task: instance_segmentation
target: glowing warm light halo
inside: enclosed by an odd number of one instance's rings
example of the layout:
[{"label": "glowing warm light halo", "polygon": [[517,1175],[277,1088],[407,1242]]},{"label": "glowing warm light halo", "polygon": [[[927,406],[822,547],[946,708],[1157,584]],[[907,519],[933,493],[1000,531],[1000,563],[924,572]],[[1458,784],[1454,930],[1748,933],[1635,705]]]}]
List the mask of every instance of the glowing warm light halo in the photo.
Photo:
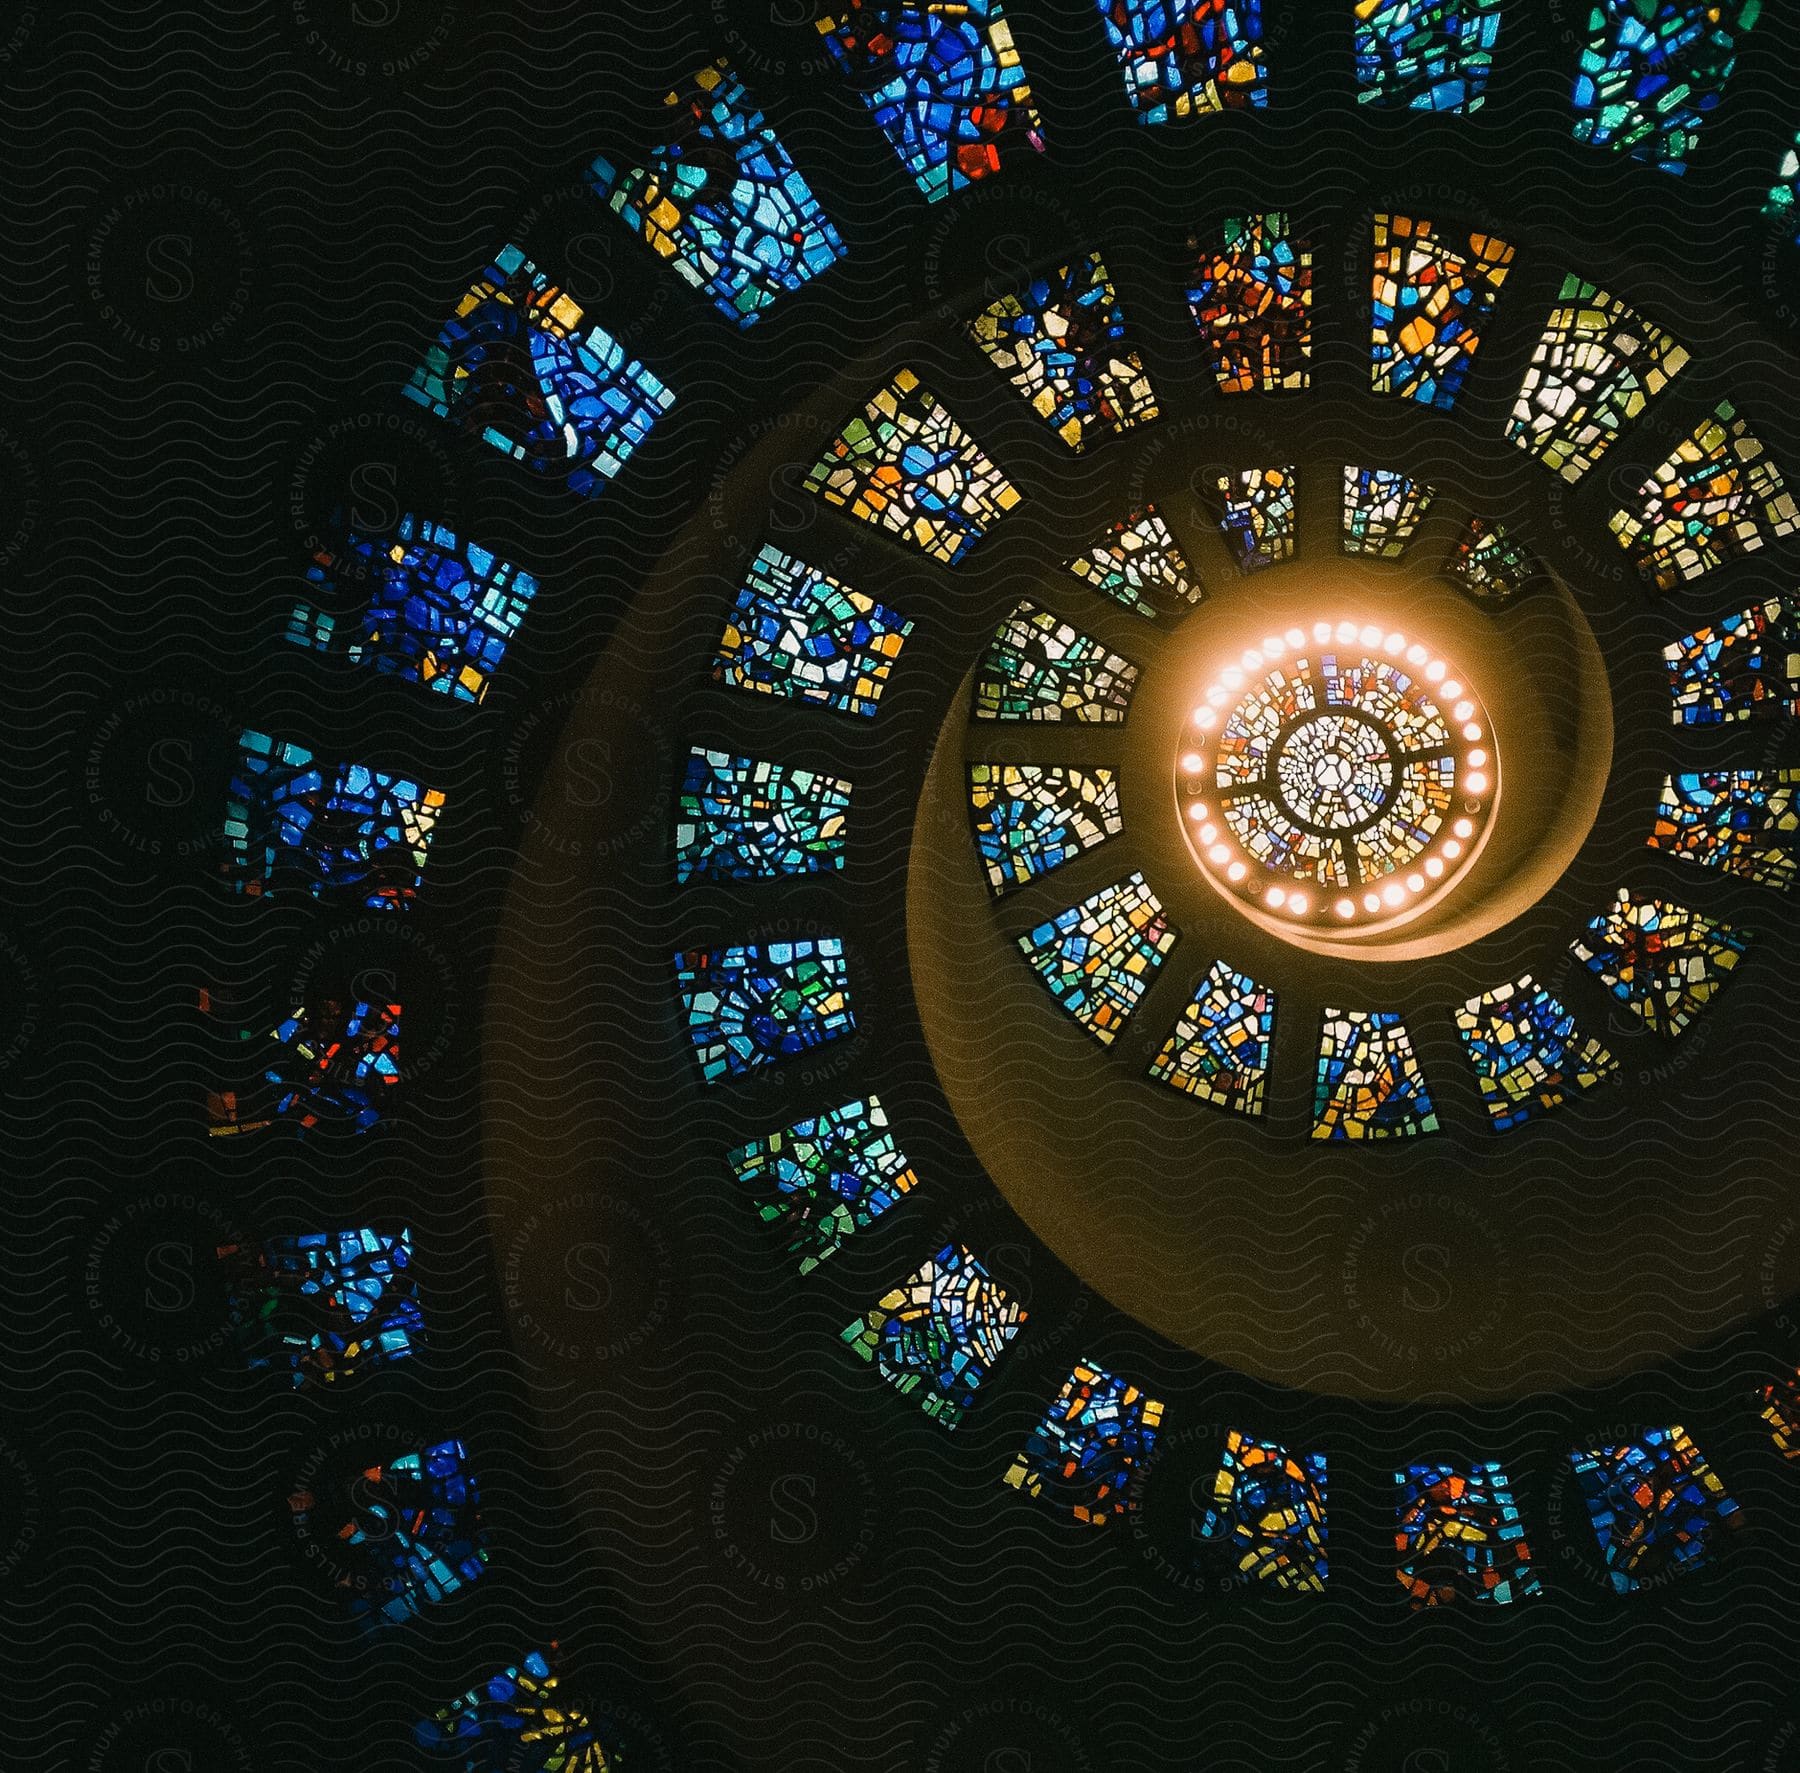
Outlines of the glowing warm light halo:
[{"label": "glowing warm light halo", "polygon": [[1498,792],[1497,752],[1487,715],[1472,688],[1436,650],[1376,624],[1320,618],[1304,644],[1277,656],[1221,658],[1203,700],[1217,717],[1183,743],[1176,761],[1178,798],[1210,808],[1206,841],[1188,847],[1213,885],[1245,905],[1282,913],[1283,922],[1361,935],[1409,919],[1450,890],[1473,861]]}]

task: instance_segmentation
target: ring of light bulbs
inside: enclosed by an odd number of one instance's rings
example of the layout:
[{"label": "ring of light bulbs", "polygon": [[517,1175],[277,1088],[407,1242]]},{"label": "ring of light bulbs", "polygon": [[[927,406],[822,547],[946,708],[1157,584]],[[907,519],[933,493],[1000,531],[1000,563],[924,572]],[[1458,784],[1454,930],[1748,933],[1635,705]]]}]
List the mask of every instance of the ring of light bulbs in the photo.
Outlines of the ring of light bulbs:
[{"label": "ring of light bulbs", "polygon": [[[1219,673],[1187,719],[1177,763],[1177,793],[1186,840],[1204,872],[1222,892],[1291,925],[1364,934],[1409,920],[1448,891],[1474,860],[1496,800],[1499,771],[1489,723],[1479,698],[1433,650],[1393,630],[1347,621],[1321,621],[1265,639]],[[1296,788],[1313,788],[1310,803]]]}]

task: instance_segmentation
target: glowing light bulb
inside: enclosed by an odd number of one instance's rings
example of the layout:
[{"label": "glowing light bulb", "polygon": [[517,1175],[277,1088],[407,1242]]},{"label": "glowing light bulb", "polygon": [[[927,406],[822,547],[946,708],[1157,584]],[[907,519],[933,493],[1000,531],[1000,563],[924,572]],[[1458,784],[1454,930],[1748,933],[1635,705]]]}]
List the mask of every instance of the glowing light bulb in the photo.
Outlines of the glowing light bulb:
[{"label": "glowing light bulb", "polygon": [[1472,835],[1474,827],[1472,821],[1466,818],[1460,818],[1453,823],[1453,830],[1455,837],[1466,840]]},{"label": "glowing light bulb", "polygon": [[1306,640],[1305,632],[1296,626],[1287,630],[1284,637],[1288,646],[1297,650],[1305,646]]},{"label": "glowing light bulb", "polygon": [[1342,898],[1336,902],[1334,909],[1340,918],[1349,919],[1355,916],[1357,907],[1354,901],[1348,898]]},{"label": "glowing light bulb", "polygon": [[1332,632],[1331,623],[1324,621],[1320,621],[1313,624],[1312,635],[1315,642],[1323,644],[1330,641]]},{"label": "glowing light bulb", "polygon": [[1196,802],[1190,805],[1188,809],[1188,817],[1197,822],[1206,818],[1206,809],[1204,804]]},{"label": "glowing light bulb", "polygon": [[1425,666],[1424,674],[1427,680],[1435,685],[1441,682],[1447,672],[1447,667],[1443,661],[1434,659]]},{"label": "glowing light bulb", "polygon": [[1227,871],[1227,878],[1235,884],[1241,883],[1248,873],[1248,868],[1246,864],[1240,861],[1231,864]]},{"label": "glowing light bulb", "polygon": [[1456,703],[1453,712],[1454,718],[1461,722],[1467,722],[1472,719],[1475,711],[1473,703],[1465,699]]},{"label": "glowing light bulb", "polygon": [[1467,777],[1465,785],[1471,794],[1480,794],[1484,792],[1487,786],[1487,779],[1484,773],[1474,772]]},{"label": "glowing light bulb", "polygon": [[1483,735],[1481,727],[1472,722],[1462,726],[1462,736],[1469,741],[1479,741]]},{"label": "glowing light bulb", "polygon": [[1292,915],[1299,916],[1304,915],[1308,909],[1308,901],[1304,894],[1297,892],[1290,894],[1287,908]]},{"label": "glowing light bulb", "polygon": [[1228,667],[1222,672],[1220,680],[1225,689],[1234,691],[1241,687],[1244,680],[1244,674],[1238,667]]},{"label": "glowing light bulb", "polygon": [[1377,893],[1371,892],[1365,895],[1363,902],[1365,911],[1371,914],[1378,913],[1382,907],[1382,902],[1380,897]]},{"label": "glowing light bulb", "polygon": [[[1440,685],[1441,694],[1448,700],[1455,700],[1463,695],[1463,686],[1458,682],[1452,679],[1448,679]],[[1460,714],[1457,718],[1467,718]]]},{"label": "glowing light bulb", "polygon": [[1286,649],[1285,643],[1280,637],[1270,636],[1264,638],[1261,644],[1261,650],[1268,658],[1278,658],[1282,656]]},{"label": "glowing light bulb", "polygon": [[1433,880],[1440,879],[1446,869],[1442,857],[1434,856],[1427,859],[1424,865],[1425,872]]},{"label": "glowing light bulb", "polygon": [[1485,766],[1487,762],[1487,755],[1484,751],[1477,749],[1469,752],[1467,760],[1471,767],[1479,768]]},{"label": "glowing light bulb", "polygon": [[1358,635],[1358,640],[1363,646],[1371,648],[1379,647],[1383,639],[1383,633],[1379,626],[1370,624],[1361,628]]},{"label": "glowing light bulb", "polygon": [[1246,673],[1253,673],[1259,670],[1264,664],[1263,656],[1260,651],[1253,649],[1244,654],[1240,664]]},{"label": "glowing light bulb", "polygon": [[[1216,825],[1208,823],[1203,825],[1200,834],[1202,842],[1211,845],[1216,843],[1219,835]],[[1203,806],[1201,810],[1203,816],[1205,811]]]},{"label": "glowing light bulb", "polygon": [[1415,643],[1408,647],[1405,656],[1408,662],[1416,667],[1422,666],[1428,661],[1429,655],[1427,650],[1423,645]]},{"label": "glowing light bulb", "polygon": [[1357,639],[1358,633],[1356,625],[1350,621],[1346,620],[1338,623],[1335,630],[1335,637],[1339,644],[1349,645]]},{"label": "glowing light bulb", "polygon": [[1448,861],[1455,861],[1462,853],[1462,844],[1454,840],[1449,840],[1443,845],[1442,852],[1444,858]]},{"label": "glowing light bulb", "polygon": [[1216,865],[1223,866],[1231,861],[1231,853],[1228,847],[1222,844],[1214,844],[1208,851],[1209,859]]},{"label": "glowing light bulb", "polygon": [[1286,891],[1277,884],[1268,888],[1266,895],[1267,903],[1274,908],[1279,909],[1286,903],[1287,897]]},{"label": "glowing light bulb", "polygon": [[1417,872],[1408,877],[1406,884],[1409,891],[1415,894],[1422,892],[1426,884],[1425,877]]},{"label": "glowing light bulb", "polygon": [[1391,882],[1381,890],[1381,897],[1384,903],[1391,907],[1396,907],[1403,903],[1406,895],[1403,886],[1397,882]]},{"label": "glowing light bulb", "polygon": [[1399,658],[1403,656],[1407,645],[1404,635],[1396,631],[1386,635],[1382,645],[1384,650],[1390,657]]},{"label": "glowing light bulb", "polygon": [[1209,731],[1216,726],[1219,718],[1217,710],[1210,708],[1204,708],[1196,711],[1196,723],[1201,729]]},{"label": "glowing light bulb", "polygon": [[1200,754],[1191,752],[1184,755],[1181,760],[1181,767],[1188,775],[1197,774],[1203,767],[1203,760]]}]

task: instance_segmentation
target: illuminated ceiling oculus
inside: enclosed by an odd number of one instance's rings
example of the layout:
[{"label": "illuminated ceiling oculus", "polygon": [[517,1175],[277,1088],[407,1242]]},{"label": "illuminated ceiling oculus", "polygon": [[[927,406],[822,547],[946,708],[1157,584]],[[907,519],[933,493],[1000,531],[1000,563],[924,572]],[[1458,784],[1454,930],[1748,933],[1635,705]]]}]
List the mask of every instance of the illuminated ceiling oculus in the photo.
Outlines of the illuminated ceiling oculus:
[{"label": "illuminated ceiling oculus", "polygon": [[1363,931],[1407,920],[1446,892],[1474,859],[1494,804],[1499,770],[1486,711],[1449,662],[1400,633],[1372,625],[1323,621],[1267,638],[1217,675],[1191,712],[1177,762],[1177,789],[1187,840],[1205,873],[1227,894],[1295,925]]}]

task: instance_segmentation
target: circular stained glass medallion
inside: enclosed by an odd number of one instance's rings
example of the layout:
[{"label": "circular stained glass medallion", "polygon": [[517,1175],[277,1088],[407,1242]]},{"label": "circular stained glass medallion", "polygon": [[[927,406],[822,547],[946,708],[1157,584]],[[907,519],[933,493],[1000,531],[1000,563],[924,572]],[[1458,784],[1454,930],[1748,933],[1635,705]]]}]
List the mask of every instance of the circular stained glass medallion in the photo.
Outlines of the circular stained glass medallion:
[{"label": "circular stained glass medallion", "polygon": [[1499,769],[1486,711],[1447,661],[1400,633],[1347,622],[1321,622],[1269,639],[1220,672],[1193,710],[1178,759],[1177,786],[1189,845],[1210,879],[1228,894],[1298,924],[1368,931],[1408,920],[1443,895],[1473,862],[1495,802]]}]

